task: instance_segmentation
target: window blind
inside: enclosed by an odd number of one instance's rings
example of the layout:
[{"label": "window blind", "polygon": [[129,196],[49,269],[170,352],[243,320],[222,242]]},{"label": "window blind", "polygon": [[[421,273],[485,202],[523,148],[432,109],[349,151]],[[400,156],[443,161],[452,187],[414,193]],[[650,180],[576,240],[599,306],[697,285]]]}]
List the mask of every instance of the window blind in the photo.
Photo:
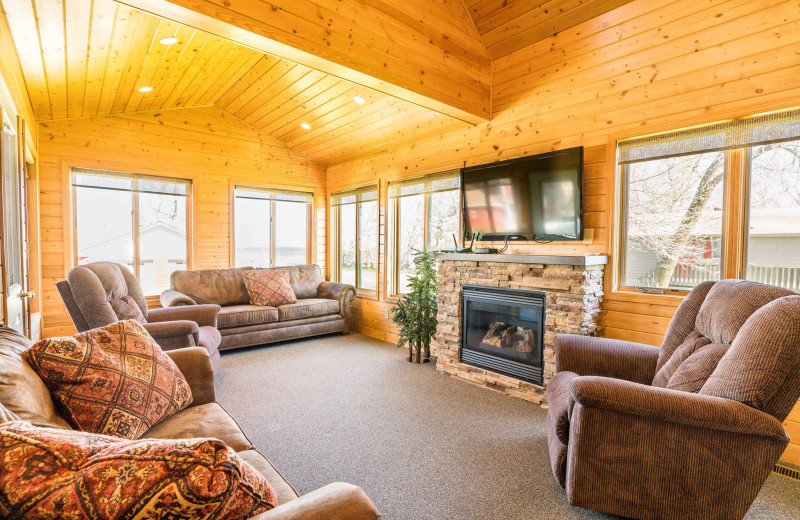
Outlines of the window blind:
[{"label": "window blind", "polygon": [[389,198],[394,198],[449,190],[458,189],[460,186],[460,170],[450,170],[448,171],[419,178],[390,182],[388,188],[388,194]]},{"label": "window blind", "polygon": [[800,109],[792,109],[706,125],[687,129],[620,141],[618,143],[618,164],[625,164],[660,159],[760,145],[784,142],[800,138]]},{"label": "window blind", "polygon": [[188,197],[191,191],[191,180],[185,179],[122,173],[104,170],[99,170],[80,168],[71,168],[72,178],[72,185],[76,187],[91,188],[168,195]]},{"label": "window blind", "polygon": [[331,206],[337,206],[362,202],[373,201],[377,200],[377,189],[375,186],[371,186],[338,193],[331,195]]},{"label": "window blind", "polygon": [[305,203],[311,204],[313,201],[313,193],[295,191],[243,186],[236,185],[235,188],[235,197],[239,198],[250,199],[268,200]]}]

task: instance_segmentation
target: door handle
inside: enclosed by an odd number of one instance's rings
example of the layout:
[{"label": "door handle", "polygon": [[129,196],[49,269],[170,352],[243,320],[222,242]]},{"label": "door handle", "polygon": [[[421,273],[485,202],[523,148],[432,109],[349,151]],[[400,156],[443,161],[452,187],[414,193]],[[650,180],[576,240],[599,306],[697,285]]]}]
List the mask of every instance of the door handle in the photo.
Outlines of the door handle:
[{"label": "door handle", "polygon": [[34,298],[36,295],[35,291],[24,291],[19,293],[19,297],[22,299],[29,298]]}]

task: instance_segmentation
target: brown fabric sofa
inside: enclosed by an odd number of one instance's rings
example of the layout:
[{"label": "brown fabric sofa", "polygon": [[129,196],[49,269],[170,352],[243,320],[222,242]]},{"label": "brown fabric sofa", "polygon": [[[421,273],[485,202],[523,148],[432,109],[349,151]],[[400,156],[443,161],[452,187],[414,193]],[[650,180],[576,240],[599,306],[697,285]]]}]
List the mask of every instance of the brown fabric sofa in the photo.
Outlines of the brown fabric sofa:
[{"label": "brown fabric sofa", "polygon": [[166,308],[171,308],[204,304],[221,305],[217,325],[222,337],[220,349],[225,349],[270,343],[283,340],[350,330],[352,326],[351,302],[355,296],[355,287],[348,285],[324,281],[319,266],[311,264],[276,268],[287,272],[298,302],[277,307],[251,305],[242,274],[253,267],[245,267],[217,270],[190,270],[176,271],[171,274],[171,289],[161,293],[161,303]]},{"label": "brown fabric sofa", "polygon": [[[214,375],[208,352],[204,348],[194,347],[174,350],[167,352],[186,378],[192,390],[193,402],[188,408],[158,424],[145,433],[144,437],[171,439],[210,437],[222,440],[243,459],[264,475],[277,494],[278,507],[254,518],[262,520],[375,520],[381,517],[370,500],[360,488],[346,483],[333,483],[300,497],[294,489],[263,455],[257,451],[236,422],[215,400]],[[23,420],[38,426],[70,429],[69,425],[59,413],[44,383],[20,356],[32,345],[30,341],[12,329],[0,327],[0,422]]]},{"label": "brown fabric sofa", "polygon": [[800,296],[785,289],[739,280],[700,283],[676,310],[661,348],[616,340],[563,334],[555,337],[556,373],[548,384],[547,434],[553,473],[572,505],[638,519],[731,520],[743,518],[789,441],[782,423],[800,396]]},{"label": "brown fabric sofa", "polygon": [[192,308],[160,309],[149,310],[138,279],[125,267],[114,262],[97,262],[75,267],[68,272],[67,279],[56,284],[64,303],[78,332],[82,332],[114,323],[121,320],[134,319],[142,324],[164,350],[198,346],[205,348],[209,353],[213,367],[218,368],[220,356],[218,350],[221,340],[217,327],[218,305],[199,305]]}]

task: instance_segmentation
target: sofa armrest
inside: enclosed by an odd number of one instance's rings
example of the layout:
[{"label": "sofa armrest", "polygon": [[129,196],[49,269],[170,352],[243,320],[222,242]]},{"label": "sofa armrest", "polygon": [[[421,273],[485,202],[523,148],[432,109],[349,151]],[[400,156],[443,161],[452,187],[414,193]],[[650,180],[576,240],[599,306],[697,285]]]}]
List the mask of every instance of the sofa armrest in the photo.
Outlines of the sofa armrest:
[{"label": "sofa armrest", "polygon": [[654,346],[618,340],[569,334],[558,334],[553,341],[556,358],[556,371],[571,371],[583,376],[601,376],[625,380],[643,384],[650,384],[654,376],[660,348]]},{"label": "sofa armrest", "polygon": [[214,380],[214,373],[208,351],[201,347],[189,347],[166,352],[181,372],[189,385],[191,390],[193,399],[190,406],[194,406],[216,402]]},{"label": "sofa armrest", "polygon": [[199,346],[199,327],[196,322],[187,320],[173,320],[175,321],[147,323],[143,324],[144,327],[148,332],[156,341],[161,348],[165,351],[188,347]]},{"label": "sofa armrest", "polygon": [[178,320],[186,320],[195,322],[199,326],[217,327],[217,317],[221,306],[214,304],[203,304],[201,305],[183,306],[155,309],[149,310],[147,317],[148,322],[164,322]]},{"label": "sofa armrest", "polygon": [[178,291],[171,289],[162,292],[160,296],[160,303],[165,308],[190,305],[197,305],[196,301],[190,297]]},{"label": "sofa armrest", "polygon": [[319,286],[316,297],[337,300],[340,304],[340,312],[347,322],[347,330],[353,329],[353,321],[351,307],[351,303],[357,294],[354,286],[347,284],[335,283],[337,282],[322,281]]},{"label": "sofa armrest", "polygon": [[605,377],[586,376],[575,378],[570,384],[570,394],[575,403],[585,407],[611,411],[640,417],[646,419],[725,432],[753,435],[770,438],[782,442],[788,442],[788,438],[782,424],[775,417],[737,401],[716,397],[639,384]]},{"label": "sofa armrest", "polygon": [[252,518],[254,520],[379,520],[381,516],[374,505],[361,488],[347,483],[337,482],[323,487],[281,505],[267,512]]}]

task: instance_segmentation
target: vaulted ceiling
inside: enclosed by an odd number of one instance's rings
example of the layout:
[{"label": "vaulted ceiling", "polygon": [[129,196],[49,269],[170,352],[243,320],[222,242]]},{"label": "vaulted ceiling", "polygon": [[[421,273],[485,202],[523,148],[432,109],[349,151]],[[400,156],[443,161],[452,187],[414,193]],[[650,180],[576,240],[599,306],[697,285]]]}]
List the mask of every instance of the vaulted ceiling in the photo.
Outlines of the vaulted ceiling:
[{"label": "vaulted ceiling", "polygon": [[[71,118],[215,105],[323,164],[334,164],[377,151],[398,139],[425,136],[489,119],[490,114],[491,61],[631,0],[552,0],[535,3],[525,0],[302,0],[259,2],[224,0],[17,0],[2,0],[34,110],[39,120]],[[178,39],[173,43],[161,43],[167,37]],[[363,105],[353,101],[356,96],[363,98]]]}]

